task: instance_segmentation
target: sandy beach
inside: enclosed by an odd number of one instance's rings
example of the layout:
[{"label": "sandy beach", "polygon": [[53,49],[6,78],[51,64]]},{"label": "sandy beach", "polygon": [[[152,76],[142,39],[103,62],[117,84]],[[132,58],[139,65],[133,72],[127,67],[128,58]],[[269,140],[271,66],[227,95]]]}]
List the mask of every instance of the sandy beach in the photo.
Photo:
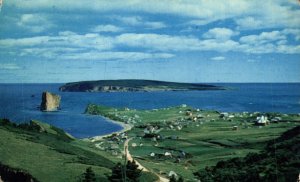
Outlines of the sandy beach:
[{"label": "sandy beach", "polygon": [[106,117],[102,116],[100,116],[104,118],[109,122],[111,122],[122,126],[123,129],[120,130],[109,134],[101,135],[96,136],[82,139],[82,140],[89,141],[93,142],[101,140],[105,137],[110,136],[114,134],[118,134],[128,131],[132,129],[133,125],[123,123],[123,122],[112,120]]}]

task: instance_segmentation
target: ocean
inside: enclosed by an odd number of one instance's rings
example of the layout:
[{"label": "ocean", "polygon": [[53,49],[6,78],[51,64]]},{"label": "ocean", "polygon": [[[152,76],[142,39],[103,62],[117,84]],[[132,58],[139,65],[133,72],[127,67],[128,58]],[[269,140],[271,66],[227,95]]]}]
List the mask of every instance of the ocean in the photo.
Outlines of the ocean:
[{"label": "ocean", "polygon": [[[107,134],[123,129],[117,124],[109,122],[105,118],[97,116],[92,116],[84,114],[86,106],[90,103],[98,104],[116,107],[126,107],[138,109],[150,109],[174,106],[185,104],[196,108],[214,110],[225,112],[269,112],[292,113],[300,113],[300,83],[220,83],[213,84],[232,88],[228,90],[198,91],[177,91],[155,92],[136,92],[102,93],[68,92],[61,92],[57,89],[64,84],[0,84],[0,118],[7,118],[17,123],[29,121],[33,119],[45,122],[61,128],[72,135],[78,138],[83,138]],[[38,108],[41,102],[41,95],[43,91],[49,91],[61,95],[61,110],[57,112],[41,112]]]}]

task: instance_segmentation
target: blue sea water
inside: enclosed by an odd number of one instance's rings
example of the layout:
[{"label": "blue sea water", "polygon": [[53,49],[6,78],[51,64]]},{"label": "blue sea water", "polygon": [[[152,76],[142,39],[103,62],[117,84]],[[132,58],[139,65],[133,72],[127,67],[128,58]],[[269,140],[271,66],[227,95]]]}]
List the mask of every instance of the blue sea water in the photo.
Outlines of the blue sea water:
[{"label": "blue sea water", "polygon": [[[130,92],[108,93],[60,92],[58,89],[62,84],[0,84],[0,118],[8,118],[13,121],[18,122],[25,122],[33,119],[43,121],[61,128],[76,137],[81,138],[105,134],[120,130],[122,127],[116,124],[109,122],[102,117],[83,114],[87,104],[92,103],[106,105],[116,107],[126,107],[140,109],[150,109],[181,105],[186,104],[196,108],[217,110],[227,112],[240,112],[244,111],[253,112],[269,112],[292,113],[300,113],[300,83],[262,83],[232,84],[226,83],[217,85],[233,88],[229,90],[207,91],[184,91],[152,92]],[[41,101],[41,93],[46,90],[57,94],[62,95],[61,110],[57,112],[40,112],[38,108]]]}]

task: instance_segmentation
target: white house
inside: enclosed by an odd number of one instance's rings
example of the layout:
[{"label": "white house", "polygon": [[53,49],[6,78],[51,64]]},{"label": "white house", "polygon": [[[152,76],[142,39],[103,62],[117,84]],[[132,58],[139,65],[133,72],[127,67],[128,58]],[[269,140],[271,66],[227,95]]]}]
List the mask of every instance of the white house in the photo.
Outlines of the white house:
[{"label": "white house", "polygon": [[267,117],[262,115],[262,116],[256,118],[256,124],[262,125],[266,125],[268,122],[268,118]]},{"label": "white house", "polygon": [[170,157],[173,155],[169,152],[165,152],[165,154],[163,155]]}]

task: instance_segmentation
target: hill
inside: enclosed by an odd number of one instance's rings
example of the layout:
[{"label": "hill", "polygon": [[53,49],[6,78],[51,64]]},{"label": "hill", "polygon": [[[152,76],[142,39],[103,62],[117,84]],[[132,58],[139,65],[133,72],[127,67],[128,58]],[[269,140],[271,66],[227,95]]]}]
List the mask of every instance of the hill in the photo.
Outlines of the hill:
[{"label": "hill", "polygon": [[223,161],[218,162],[216,166],[206,168],[195,173],[201,181],[219,181],[236,182],[240,181],[247,182],[258,181],[256,182],[271,181],[278,181],[282,182],[297,181],[299,176],[300,170],[300,125],[294,128],[285,132],[279,138],[269,141],[266,147],[262,152],[258,153],[249,153],[246,157],[242,158],[234,158],[229,160]]},{"label": "hill", "polygon": [[[133,125],[132,129],[127,132],[128,138],[132,138],[128,145],[128,149],[132,157],[142,165],[148,169],[166,177],[171,173],[171,171],[182,177],[187,181],[195,181],[195,173],[208,167],[216,165],[220,161],[226,161],[232,158],[239,158],[247,156],[250,153],[258,153],[264,150],[267,142],[272,141],[281,135],[284,136],[275,141],[278,143],[282,140],[289,139],[293,134],[282,134],[288,130],[300,125],[300,116],[296,114],[264,113],[250,113],[246,112],[240,113],[221,113],[217,111],[202,110],[184,105],[173,107],[149,110],[139,110],[127,108],[115,108],[106,106],[90,104],[86,109],[86,113],[97,115],[101,115],[108,118]],[[109,136],[98,145],[104,150],[111,145],[110,141],[114,141],[117,146],[122,139],[123,134]],[[299,140],[298,142],[288,143],[281,147],[277,146],[277,152],[289,154],[289,148],[295,149],[299,148]],[[267,116],[271,122],[263,126],[255,124],[256,118],[262,115]],[[258,170],[262,170],[262,176],[264,171],[269,169],[273,170],[274,163],[270,163],[266,162],[261,164]],[[202,181],[226,181],[226,179],[218,180],[213,179],[201,180]],[[272,159],[274,152],[267,155],[266,159]],[[295,135],[299,135],[299,130],[291,130]],[[229,171],[228,175],[234,176],[236,171]],[[277,161],[284,161],[284,156]],[[249,174],[252,170],[244,170]],[[292,166],[292,163],[288,163],[287,166]],[[275,120],[277,118],[281,121]],[[283,164],[277,164],[283,166]]]},{"label": "hill", "polygon": [[[18,125],[6,119],[0,119],[0,180],[7,181],[35,181],[50,182],[63,181],[82,181],[84,177],[83,175],[90,166],[95,174],[95,178],[99,181],[103,182],[108,181],[107,177],[111,175],[111,171],[118,162],[123,162],[122,158],[117,158],[105,151],[100,150],[91,142],[74,138],[60,129],[45,123],[37,121],[31,121],[28,123],[23,123]],[[139,178],[142,182],[145,179],[156,179],[157,177],[153,174],[149,172],[143,172]]]},{"label": "hill", "polygon": [[222,87],[211,85],[205,84],[187,83],[167,82],[163,81],[147,80],[143,80],[126,79],[122,80],[107,80],[89,81],[85,81],[68,83],[60,87],[60,91],[73,92],[119,92],[142,91],[176,91],[197,90],[221,90],[225,89]]},{"label": "hill", "polygon": [[0,119],[0,151],[1,177],[8,176],[12,176],[7,172],[11,171],[15,174],[19,173],[25,177],[33,179],[33,181],[79,181],[81,178],[87,167],[92,167],[96,174],[97,178],[102,181],[106,181],[106,174],[111,174],[111,169],[115,164],[115,162],[108,158],[103,152],[99,151],[89,143],[75,139],[70,136],[60,129],[50,125],[36,121],[32,121],[29,123],[17,125],[6,119]]}]

